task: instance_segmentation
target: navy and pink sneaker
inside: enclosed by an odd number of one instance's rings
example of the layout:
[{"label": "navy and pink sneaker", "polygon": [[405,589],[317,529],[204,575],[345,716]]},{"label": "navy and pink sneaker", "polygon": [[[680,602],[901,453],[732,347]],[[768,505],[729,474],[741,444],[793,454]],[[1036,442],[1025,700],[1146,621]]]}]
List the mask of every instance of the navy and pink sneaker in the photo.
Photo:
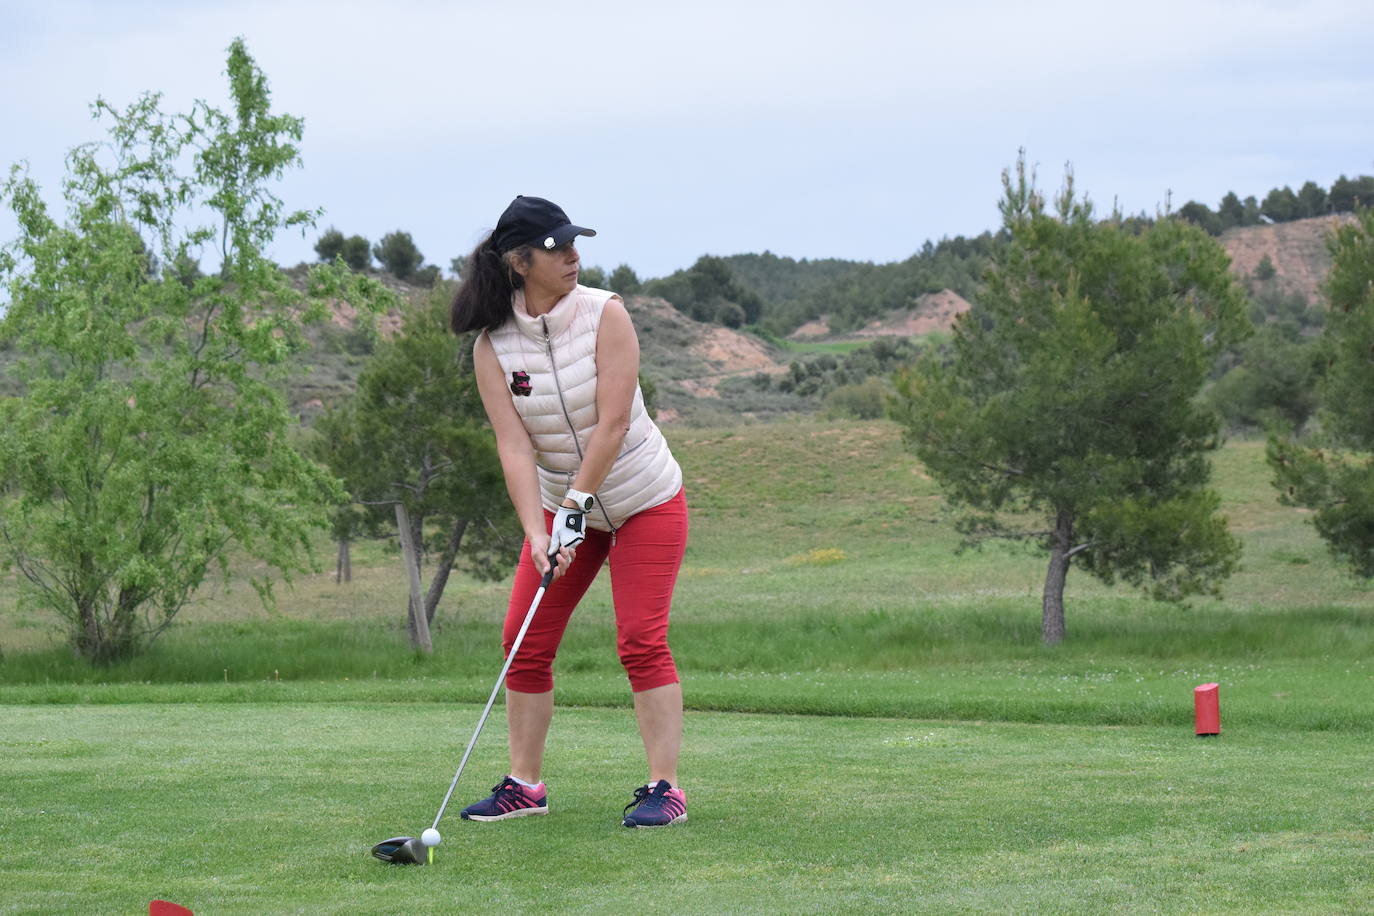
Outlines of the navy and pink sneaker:
[{"label": "navy and pink sneaker", "polygon": [[543,782],[533,787],[526,787],[507,777],[492,789],[492,795],[463,809],[461,813],[461,819],[479,821],[497,821],[510,818],[534,815],[546,815],[548,811],[546,786]]},{"label": "navy and pink sneaker", "polygon": [[681,823],[687,821],[685,794],[682,789],[673,787],[665,780],[659,780],[656,784],[637,787],[634,792],[634,800],[626,806],[623,824],[627,827],[658,827]]}]

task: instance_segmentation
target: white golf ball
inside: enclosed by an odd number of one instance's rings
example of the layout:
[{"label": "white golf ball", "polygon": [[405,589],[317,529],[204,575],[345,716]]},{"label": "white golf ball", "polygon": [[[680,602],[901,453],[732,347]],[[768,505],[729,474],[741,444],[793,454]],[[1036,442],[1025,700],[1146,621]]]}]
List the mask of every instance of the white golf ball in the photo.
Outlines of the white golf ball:
[{"label": "white golf ball", "polygon": [[421,836],[422,843],[427,847],[433,847],[441,844],[441,835],[436,829],[432,828],[425,829]]}]

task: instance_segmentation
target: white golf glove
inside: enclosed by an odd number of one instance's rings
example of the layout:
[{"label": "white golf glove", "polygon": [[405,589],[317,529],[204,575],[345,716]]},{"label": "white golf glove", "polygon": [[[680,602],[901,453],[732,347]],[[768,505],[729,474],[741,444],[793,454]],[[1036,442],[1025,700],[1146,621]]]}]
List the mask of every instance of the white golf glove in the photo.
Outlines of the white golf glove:
[{"label": "white golf glove", "polygon": [[559,509],[552,524],[549,552],[552,556],[562,547],[575,547],[585,539],[585,514],[580,508],[571,508],[564,506]]}]

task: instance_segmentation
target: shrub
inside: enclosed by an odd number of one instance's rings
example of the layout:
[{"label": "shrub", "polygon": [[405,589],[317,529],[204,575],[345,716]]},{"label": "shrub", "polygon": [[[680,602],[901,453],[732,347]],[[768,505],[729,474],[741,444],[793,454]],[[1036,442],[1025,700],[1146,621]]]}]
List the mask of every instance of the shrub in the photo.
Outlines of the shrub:
[{"label": "shrub", "polygon": [[861,382],[841,386],[830,392],[825,399],[825,412],[827,416],[863,419],[877,419],[883,417],[886,411],[886,401],[891,392],[891,385],[878,377],[869,377]]}]

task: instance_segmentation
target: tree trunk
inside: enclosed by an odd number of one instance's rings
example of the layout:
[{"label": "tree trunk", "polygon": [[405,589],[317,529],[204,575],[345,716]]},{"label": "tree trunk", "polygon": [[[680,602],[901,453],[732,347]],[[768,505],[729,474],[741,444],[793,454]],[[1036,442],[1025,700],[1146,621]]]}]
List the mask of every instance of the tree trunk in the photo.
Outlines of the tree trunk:
[{"label": "tree trunk", "polygon": [[1056,519],[1055,528],[1051,536],[1050,551],[1051,555],[1044,587],[1042,607],[1042,642],[1047,645],[1056,645],[1062,642],[1066,634],[1064,617],[1063,593],[1070,563],[1073,531],[1073,515],[1066,510],[1059,510]]},{"label": "tree trunk", "polygon": [[423,532],[424,528],[425,516],[421,514],[410,517],[410,531],[412,547],[414,553],[417,571],[424,567],[426,548]]},{"label": "tree trunk", "polygon": [[101,653],[104,642],[102,628],[100,624],[99,612],[95,602],[88,597],[83,596],[78,602],[77,608],[80,625],[76,640],[76,650],[87,661],[96,661]]},{"label": "tree trunk", "polygon": [[455,524],[448,543],[441,555],[429,589],[426,595],[424,604],[427,622],[432,626],[437,603],[441,598],[455,558],[459,550],[468,523],[468,519],[459,519]]},{"label": "tree trunk", "polygon": [[117,596],[110,633],[109,657],[112,661],[131,657],[138,653],[139,645],[138,611],[148,596],[142,590],[121,588]]},{"label": "tree trunk", "polygon": [[94,580],[94,561],[88,553],[82,553],[77,561],[80,573],[79,586],[73,590],[80,626],[76,639],[76,649],[83,658],[91,662],[99,661],[103,653],[106,637],[101,606],[94,589],[84,585]]},{"label": "tree trunk", "polygon": [[340,539],[338,545],[338,557],[336,567],[336,583],[345,582],[351,582],[351,542],[347,539]]},{"label": "tree trunk", "polygon": [[403,556],[403,561],[407,569],[409,585],[408,618],[408,628],[412,650],[432,653],[432,645],[426,616],[424,611],[418,557],[413,539],[409,515],[404,504],[397,502],[395,508],[399,535]]}]

